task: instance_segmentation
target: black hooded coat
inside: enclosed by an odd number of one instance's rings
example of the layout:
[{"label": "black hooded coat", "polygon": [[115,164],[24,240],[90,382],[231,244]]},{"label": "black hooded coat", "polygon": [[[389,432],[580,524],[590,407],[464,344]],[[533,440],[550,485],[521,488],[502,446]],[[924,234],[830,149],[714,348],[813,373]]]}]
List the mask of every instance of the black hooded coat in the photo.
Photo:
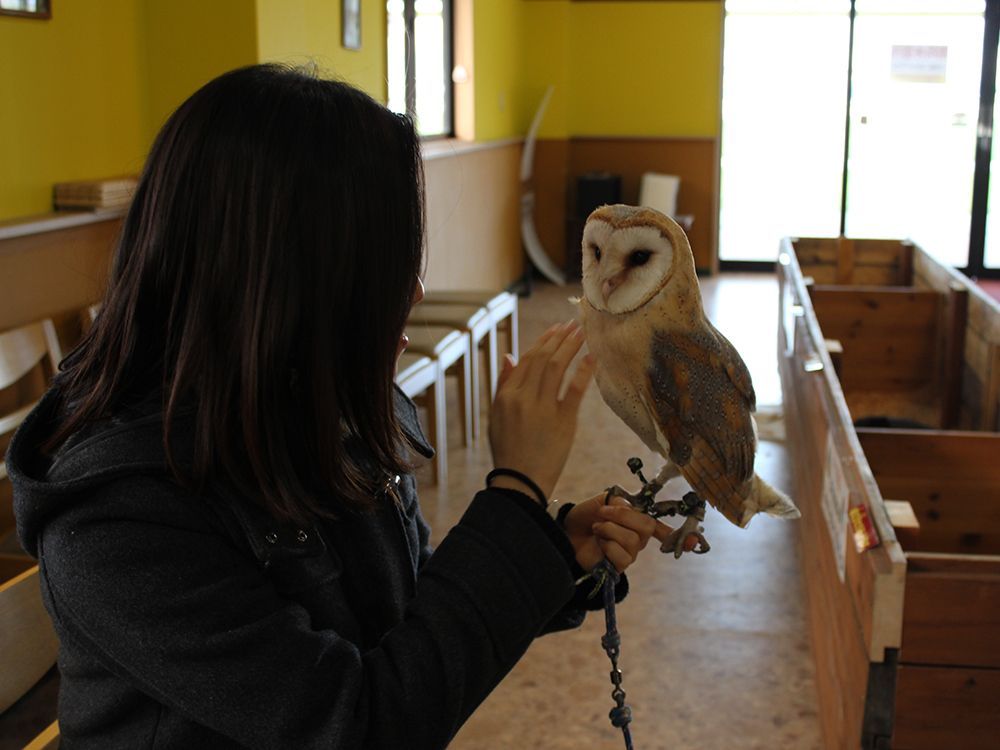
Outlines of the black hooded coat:
[{"label": "black hooded coat", "polygon": [[[55,429],[54,400],[50,392],[22,424],[7,454],[21,545],[39,561],[42,596],[60,640],[60,725],[64,750],[79,748],[442,748],[540,633],[580,625],[587,608],[573,581],[579,570],[564,532],[533,499],[512,491],[481,490],[435,551],[429,545],[429,528],[421,516],[412,475],[401,478],[398,504],[387,501],[375,514],[353,514],[305,528],[281,523],[223,483],[196,497],[176,483],[163,450],[161,414],[137,410],[102,420],[72,436],[53,459],[38,450]],[[412,402],[397,392],[397,411],[412,448],[429,456]]]}]

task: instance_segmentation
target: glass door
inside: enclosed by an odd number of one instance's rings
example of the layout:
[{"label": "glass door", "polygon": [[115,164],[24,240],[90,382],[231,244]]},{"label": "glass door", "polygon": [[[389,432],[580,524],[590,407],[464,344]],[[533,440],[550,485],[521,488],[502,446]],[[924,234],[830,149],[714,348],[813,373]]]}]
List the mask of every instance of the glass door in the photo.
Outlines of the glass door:
[{"label": "glass door", "polygon": [[856,0],[845,233],[849,237],[911,238],[947,265],[965,267],[968,257],[984,30],[982,1],[945,0],[917,2],[910,0]]},{"label": "glass door", "polygon": [[[986,266],[1000,267],[1000,228],[987,225],[986,193],[992,173],[1000,183],[1000,171],[990,171],[993,89],[996,72],[996,26],[1000,25],[1000,0],[953,0],[727,0],[724,38],[720,210],[720,257],[725,267],[738,267],[742,261],[773,261],[781,235],[912,238],[947,265],[982,269],[984,230]],[[990,199],[1000,201],[995,189]]]},{"label": "glass door", "polygon": [[781,236],[835,236],[839,233],[846,116],[850,0],[728,0],[724,34],[720,208],[720,258],[725,261],[774,261]]}]

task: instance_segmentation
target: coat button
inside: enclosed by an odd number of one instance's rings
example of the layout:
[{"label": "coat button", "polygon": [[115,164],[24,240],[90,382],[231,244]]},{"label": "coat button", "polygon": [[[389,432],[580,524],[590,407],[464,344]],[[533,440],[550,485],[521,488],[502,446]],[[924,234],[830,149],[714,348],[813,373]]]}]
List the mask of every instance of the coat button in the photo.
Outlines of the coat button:
[{"label": "coat button", "polygon": [[306,543],[308,539],[308,534],[303,530],[299,530],[298,533],[297,538],[300,543]]},{"label": "coat button", "polygon": [[278,539],[277,534],[272,532],[267,534],[265,538],[269,544],[276,544]]}]

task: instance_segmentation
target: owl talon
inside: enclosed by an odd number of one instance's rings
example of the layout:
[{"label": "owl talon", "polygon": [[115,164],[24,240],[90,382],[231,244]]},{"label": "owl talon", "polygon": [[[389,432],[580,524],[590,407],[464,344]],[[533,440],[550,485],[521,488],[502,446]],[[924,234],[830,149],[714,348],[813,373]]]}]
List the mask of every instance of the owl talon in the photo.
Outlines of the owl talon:
[{"label": "owl talon", "polygon": [[[696,549],[690,550],[698,554],[704,554],[710,550],[710,546],[703,535],[704,527],[699,524],[704,518],[705,513],[704,508],[696,508],[694,512],[686,518],[682,526],[671,533],[661,544],[661,553],[673,552],[675,559],[679,558],[684,552],[684,548],[688,537],[693,536],[697,539],[698,545]],[[664,501],[668,502],[679,502],[677,501]]]}]

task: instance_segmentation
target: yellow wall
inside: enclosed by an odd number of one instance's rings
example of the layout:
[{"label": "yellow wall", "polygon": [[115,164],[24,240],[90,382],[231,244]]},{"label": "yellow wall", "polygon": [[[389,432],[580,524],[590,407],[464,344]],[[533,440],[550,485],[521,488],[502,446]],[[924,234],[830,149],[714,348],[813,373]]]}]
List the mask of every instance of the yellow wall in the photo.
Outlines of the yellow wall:
[{"label": "yellow wall", "polygon": [[523,50],[525,46],[525,16],[526,0],[474,0],[474,36],[475,136],[477,141],[493,140],[523,134],[525,97],[522,85]]},{"label": "yellow wall", "polygon": [[[520,40],[512,47],[520,52],[520,67],[514,67],[520,100],[515,104],[516,119],[502,116],[489,107],[477,108],[476,138],[513,136],[525,133],[542,94],[551,83],[557,86],[540,131],[541,138],[563,138],[586,135],[695,137],[718,135],[720,93],[722,2],[571,2],[567,0],[520,0],[514,3],[523,9],[519,21]],[[504,0],[480,0],[476,6],[476,31],[477,95],[485,85],[479,49],[482,36],[492,46],[504,46],[505,27],[498,25],[497,32],[480,28],[481,6],[508,5]]]},{"label": "yellow wall", "polygon": [[256,61],[255,0],[229,0],[222,4],[185,0],[64,0],[56,4],[51,20],[34,20],[0,15],[0,220],[50,211],[52,185],[60,182],[139,172],[152,139],[168,115],[191,93],[221,72]]},{"label": "yellow wall", "polygon": [[386,16],[384,0],[361,0],[362,49],[356,51],[343,48],[341,41],[341,6],[338,0],[257,0],[257,24],[258,58],[261,62],[278,61],[299,64],[315,63],[323,70],[363,89],[373,97],[383,102],[387,101],[386,74]]},{"label": "yellow wall", "polygon": [[[197,88],[220,72],[257,61],[316,62],[320,67],[386,100],[384,0],[362,0],[362,50],[354,51],[341,47],[340,3],[333,0],[234,0],[207,4],[199,0],[61,0],[49,22],[0,16],[0,220],[48,211],[53,183],[137,172],[154,135],[170,112]],[[564,138],[580,135],[651,136],[718,136],[722,2],[571,2],[567,0],[474,0],[475,140],[486,141],[524,135],[548,85],[557,87],[542,125],[541,138]]]},{"label": "yellow wall", "polygon": [[571,59],[571,104],[570,129],[574,135],[681,136],[716,136],[719,128],[722,2],[586,2],[573,4]]},{"label": "yellow wall", "polygon": [[104,0],[99,3],[67,0],[55,3],[53,19],[45,21],[0,15],[0,219],[51,211],[51,189],[55,182],[134,172],[140,167],[144,153],[139,96],[141,85],[137,30],[139,23],[135,0]]},{"label": "yellow wall", "polygon": [[539,138],[564,139],[570,136],[570,116],[571,44],[571,12],[577,4],[562,0],[524,0],[525,15],[524,32],[524,78],[522,88],[525,112],[520,123],[521,133],[526,133],[536,110],[548,87],[554,86],[552,97],[547,107],[539,132]]},{"label": "yellow wall", "polygon": [[221,4],[199,0],[138,0],[141,22],[139,33],[143,73],[141,90],[143,115],[143,143],[147,149],[158,131],[172,112],[189,96],[200,87],[223,72],[257,62],[256,0],[227,0]]}]

